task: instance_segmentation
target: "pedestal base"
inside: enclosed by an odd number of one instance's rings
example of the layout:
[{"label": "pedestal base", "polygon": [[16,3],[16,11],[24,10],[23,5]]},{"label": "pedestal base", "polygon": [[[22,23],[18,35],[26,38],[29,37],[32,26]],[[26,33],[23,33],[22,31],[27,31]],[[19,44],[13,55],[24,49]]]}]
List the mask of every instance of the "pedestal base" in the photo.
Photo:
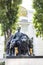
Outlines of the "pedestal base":
[{"label": "pedestal base", "polygon": [[43,59],[22,59],[18,58],[20,59],[6,59],[5,64],[6,65],[43,65]]}]

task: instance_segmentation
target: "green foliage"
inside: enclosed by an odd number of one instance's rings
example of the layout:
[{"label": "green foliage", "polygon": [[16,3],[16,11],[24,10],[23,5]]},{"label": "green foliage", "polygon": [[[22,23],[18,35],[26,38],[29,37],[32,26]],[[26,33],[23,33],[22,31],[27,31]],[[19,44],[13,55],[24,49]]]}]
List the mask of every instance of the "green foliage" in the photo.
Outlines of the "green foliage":
[{"label": "green foliage", "polygon": [[22,16],[26,17],[27,16],[27,12],[26,8],[25,8],[21,6],[20,5],[18,12],[19,12],[18,15],[19,17]]},{"label": "green foliage", "polygon": [[33,7],[35,10],[34,16],[34,20],[33,23],[36,30],[37,30],[36,35],[37,36],[43,36],[43,0],[33,0]]},{"label": "green foliage", "polygon": [[0,65],[5,65],[5,62],[0,62]]},{"label": "green foliage", "polygon": [[16,22],[18,22],[18,18],[17,13],[18,15],[19,4],[21,4],[22,0],[0,0],[0,22],[2,25],[2,32],[4,32],[8,30],[9,29],[13,30],[12,29],[12,26],[14,26],[14,30],[15,28],[16,24],[15,26]]}]

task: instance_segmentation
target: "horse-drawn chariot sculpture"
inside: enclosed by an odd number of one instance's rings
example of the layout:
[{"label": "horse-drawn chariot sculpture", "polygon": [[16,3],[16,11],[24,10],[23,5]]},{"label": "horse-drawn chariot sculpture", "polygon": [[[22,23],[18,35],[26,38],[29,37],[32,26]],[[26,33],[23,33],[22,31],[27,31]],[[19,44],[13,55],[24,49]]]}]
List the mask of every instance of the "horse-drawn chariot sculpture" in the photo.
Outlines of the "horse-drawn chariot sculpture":
[{"label": "horse-drawn chariot sculpture", "polygon": [[16,35],[11,36],[10,39],[7,44],[6,49],[6,54],[10,56],[20,56],[24,55],[33,56],[33,44],[32,44],[33,42],[33,38],[30,39],[26,34],[20,32],[20,28],[19,26],[18,31],[18,32],[14,34]]}]

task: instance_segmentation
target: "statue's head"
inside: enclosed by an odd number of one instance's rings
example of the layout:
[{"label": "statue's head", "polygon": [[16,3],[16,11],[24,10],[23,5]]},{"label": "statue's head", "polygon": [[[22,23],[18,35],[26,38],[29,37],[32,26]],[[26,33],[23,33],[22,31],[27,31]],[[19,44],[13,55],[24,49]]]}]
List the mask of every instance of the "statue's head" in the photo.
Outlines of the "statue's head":
[{"label": "statue's head", "polygon": [[18,27],[18,32],[20,32],[21,28],[22,27]]}]

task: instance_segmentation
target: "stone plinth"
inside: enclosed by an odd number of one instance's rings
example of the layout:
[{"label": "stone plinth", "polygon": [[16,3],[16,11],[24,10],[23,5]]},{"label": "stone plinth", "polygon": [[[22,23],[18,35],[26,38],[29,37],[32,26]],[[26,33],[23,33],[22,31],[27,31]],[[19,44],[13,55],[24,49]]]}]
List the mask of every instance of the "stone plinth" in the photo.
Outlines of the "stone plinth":
[{"label": "stone plinth", "polygon": [[25,59],[27,58],[22,59],[18,58],[20,59],[6,59],[5,64],[6,65],[43,65],[43,59],[36,59],[38,58],[34,59]]}]

